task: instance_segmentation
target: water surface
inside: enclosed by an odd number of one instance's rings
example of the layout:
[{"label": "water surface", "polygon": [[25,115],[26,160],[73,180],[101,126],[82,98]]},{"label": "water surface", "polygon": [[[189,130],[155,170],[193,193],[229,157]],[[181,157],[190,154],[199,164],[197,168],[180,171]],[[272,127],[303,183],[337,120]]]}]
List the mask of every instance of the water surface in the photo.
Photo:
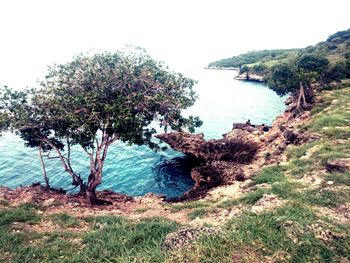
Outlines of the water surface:
[{"label": "water surface", "polygon": [[[284,111],[284,98],[279,97],[266,87],[258,83],[237,81],[233,79],[235,72],[226,70],[201,70],[193,73],[193,78],[197,79],[198,83],[195,87],[199,97],[196,103],[192,108],[185,111],[185,114],[199,115],[205,124],[196,131],[204,133],[206,138],[220,138],[222,134],[231,130],[233,122],[244,122],[250,119],[252,123],[263,124],[271,124],[274,118]],[[163,152],[157,153],[150,150],[145,146],[128,146],[120,142],[111,147],[106,160],[103,181],[99,189],[110,189],[114,191],[131,195],[142,195],[151,192],[172,197],[180,195],[192,187],[193,183],[190,177],[190,170],[186,158],[180,153],[170,149]],[[34,182],[42,181],[42,173],[37,150],[25,147],[21,139],[10,133],[4,133],[0,140],[0,185],[14,188],[23,185],[29,185]],[[71,178],[63,169],[58,159],[46,160],[47,172],[52,186],[70,189]],[[78,149],[73,155],[73,168],[80,173],[83,178],[87,177],[89,163],[84,153]]]}]

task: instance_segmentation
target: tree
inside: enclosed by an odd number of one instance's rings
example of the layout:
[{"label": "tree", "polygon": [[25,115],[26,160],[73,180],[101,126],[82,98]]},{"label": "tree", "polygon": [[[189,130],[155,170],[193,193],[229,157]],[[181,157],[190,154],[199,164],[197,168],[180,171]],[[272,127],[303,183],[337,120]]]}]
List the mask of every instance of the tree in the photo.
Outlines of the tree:
[{"label": "tree", "polygon": [[[70,63],[51,66],[41,89],[31,94],[31,98],[24,103],[14,114],[18,117],[13,124],[21,133],[21,137],[28,143],[37,147],[45,147],[45,151],[54,151],[60,159],[64,169],[73,177],[73,183],[79,185],[81,191],[86,193],[87,200],[91,204],[97,204],[96,189],[102,182],[103,167],[106,159],[109,147],[118,140],[132,144],[142,145],[146,144],[156,150],[160,146],[151,138],[156,132],[151,123],[158,122],[161,128],[182,131],[185,127],[191,131],[202,123],[197,117],[184,118],[180,111],[194,104],[196,96],[193,90],[194,81],[178,73],[170,72],[163,64],[152,59],[142,50],[138,49],[131,53],[101,53],[90,56],[85,54],[75,57]],[[80,145],[89,158],[90,172],[86,183],[72,167],[70,158],[73,145]],[[30,108],[24,115],[19,112],[26,107]]]},{"label": "tree", "polygon": [[347,77],[347,75],[346,62],[342,61],[339,61],[334,64],[335,65],[330,66],[326,73],[324,75],[322,79],[323,82],[328,83],[333,82],[331,81],[336,81],[338,82]]},{"label": "tree", "polygon": [[52,148],[47,144],[37,139],[35,134],[43,133],[44,131],[42,127],[40,132],[38,129],[34,134],[33,130],[26,128],[32,126],[35,122],[39,122],[34,119],[34,116],[40,116],[39,112],[36,111],[39,110],[35,107],[35,103],[29,104],[29,97],[34,94],[34,90],[30,89],[22,91],[18,91],[12,90],[6,86],[0,88],[0,131],[11,129],[16,131],[16,134],[20,136],[25,142],[25,146],[33,148],[38,148],[39,156],[43,172],[43,176],[45,183],[45,188],[50,188],[49,180],[47,176],[46,171],[45,165],[43,157],[43,151],[47,152]]},{"label": "tree", "polygon": [[[284,95],[291,92],[298,96],[298,100],[297,104],[298,108],[304,108],[313,101],[313,93],[312,82],[320,80],[327,70],[329,62],[327,58],[312,54],[304,54],[288,63],[278,64],[272,67],[266,78],[267,85],[279,95]],[[301,101],[303,102],[301,106]]]}]

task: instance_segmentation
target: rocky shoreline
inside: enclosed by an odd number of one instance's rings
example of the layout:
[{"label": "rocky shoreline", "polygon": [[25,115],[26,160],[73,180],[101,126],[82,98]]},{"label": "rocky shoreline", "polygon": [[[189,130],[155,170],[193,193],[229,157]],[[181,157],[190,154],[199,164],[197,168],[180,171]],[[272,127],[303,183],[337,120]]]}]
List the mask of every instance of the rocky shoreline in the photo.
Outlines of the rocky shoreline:
[{"label": "rocky shoreline", "polygon": [[[288,107],[283,114],[276,118],[271,127],[264,125],[254,125],[249,122],[233,124],[232,130],[224,135],[222,139],[210,140],[206,141],[203,134],[195,134],[174,132],[157,135],[158,138],[167,143],[174,149],[184,153],[188,156],[193,159],[193,167],[191,172],[191,176],[195,183],[194,187],[181,196],[167,199],[168,202],[177,202],[200,199],[205,197],[210,189],[222,185],[229,185],[236,181],[244,181],[256,175],[263,166],[272,164],[276,164],[282,161],[282,155],[288,144],[300,144],[318,138],[317,136],[309,136],[296,132],[294,128],[309,119],[309,111],[297,114],[295,112],[296,104],[292,98],[287,99]],[[85,205],[85,198],[81,195],[70,195],[66,194],[62,191],[51,189],[45,192],[45,188],[37,185],[26,187],[21,187],[14,190],[4,187],[0,188],[0,195],[6,199],[17,198],[25,192],[31,196],[36,196],[38,203],[48,199],[62,199],[69,200],[80,205]],[[113,206],[119,203],[132,202],[138,199],[138,197],[133,197],[104,190],[98,192],[98,197],[103,200],[108,204]],[[164,201],[166,196],[158,196],[151,194],[153,198]]]},{"label": "rocky shoreline", "polygon": [[157,137],[168,144],[174,149],[184,153],[197,161],[198,165],[193,168],[191,172],[191,176],[195,183],[194,187],[182,196],[177,198],[172,198],[168,201],[174,201],[195,200],[204,197],[211,188],[221,185],[227,185],[237,181],[244,181],[256,175],[263,166],[267,165],[280,163],[282,161],[282,154],[289,144],[301,144],[319,137],[315,135],[313,136],[305,135],[294,130],[295,126],[304,123],[309,117],[308,111],[295,115],[296,104],[290,98],[288,101],[289,106],[282,115],[276,118],[271,128],[265,125],[254,125],[249,122],[233,124],[232,130],[226,134],[224,134],[222,139],[212,140],[205,141],[203,134],[195,134],[174,132],[158,135]]}]

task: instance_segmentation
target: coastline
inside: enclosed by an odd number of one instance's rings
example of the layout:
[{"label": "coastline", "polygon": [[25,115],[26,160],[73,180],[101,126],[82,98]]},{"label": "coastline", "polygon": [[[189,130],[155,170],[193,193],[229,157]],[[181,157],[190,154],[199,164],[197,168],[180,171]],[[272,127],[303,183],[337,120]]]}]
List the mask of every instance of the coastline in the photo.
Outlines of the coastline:
[{"label": "coastline", "polygon": [[[228,185],[238,181],[245,181],[253,177],[262,166],[279,163],[282,159],[282,154],[288,144],[293,143],[286,136],[286,134],[293,134],[293,129],[289,128],[306,121],[308,113],[307,111],[298,118],[294,118],[292,110],[294,106],[292,102],[283,114],[276,117],[271,127],[263,125],[245,124],[233,124],[233,129],[224,135],[222,139],[218,139],[205,141],[202,135],[198,134],[189,134],[189,139],[185,144],[196,151],[199,141],[205,144],[209,143],[214,148],[221,144],[237,140],[240,142],[246,142],[253,141],[258,147],[252,158],[247,161],[242,162],[221,160],[221,156],[225,155],[225,152],[218,152],[217,155],[219,156],[217,160],[201,159],[196,158],[199,164],[192,168],[191,176],[195,183],[193,187],[181,196],[167,199],[164,195],[158,195],[151,193],[144,195],[146,196],[151,195],[162,202],[178,202],[201,199],[206,197],[207,193],[212,189],[224,185]],[[117,201],[121,200],[120,196],[128,202],[143,197],[136,197],[118,193],[113,191],[98,191],[100,197],[107,201],[111,201],[110,197],[118,196]],[[0,187],[14,193],[21,192],[24,188],[26,192],[36,191],[38,184],[33,185],[35,186],[19,187],[13,190],[6,187]],[[55,195],[64,195],[76,198],[81,199],[80,203],[84,204],[85,200],[82,195],[76,194],[65,194],[58,190],[50,189],[55,192]],[[194,154],[180,147],[175,147],[169,143],[175,149],[195,158]],[[294,133],[296,137],[300,136]],[[307,140],[307,137],[301,140]],[[267,154],[270,157],[266,158]]]}]

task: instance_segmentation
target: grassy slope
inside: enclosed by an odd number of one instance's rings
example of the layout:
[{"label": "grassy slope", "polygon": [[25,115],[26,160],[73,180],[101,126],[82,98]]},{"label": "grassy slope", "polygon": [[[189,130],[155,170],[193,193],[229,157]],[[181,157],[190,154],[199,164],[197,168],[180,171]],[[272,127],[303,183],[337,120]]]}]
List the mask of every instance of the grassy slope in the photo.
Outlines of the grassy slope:
[{"label": "grassy slope", "polygon": [[[236,198],[228,197],[223,201],[219,199],[183,203],[167,207],[175,214],[186,209],[190,221],[208,217],[213,213],[220,211],[231,211],[239,209],[238,214],[225,222],[222,226],[222,233],[216,236],[204,237],[191,247],[182,250],[166,252],[160,249],[160,245],[167,234],[181,226],[170,220],[155,218],[135,220],[114,216],[75,217],[66,213],[53,215],[47,214],[39,207],[29,204],[11,208],[5,201],[1,201],[0,220],[0,261],[5,262],[227,262],[304,262],[308,261],[321,262],[350,262],[350,222],[336,220],[335,217],[342,218],[341,205],[349,207],[350,189],[350,173],[336,174],[326,173],[323,166],[328,159],[350,157],[350,93],[347,84],[342,87],[335,90],[326,90],[319,94],[319,103],[312,111],[312,119],[297,129],[322,135],[320,140],[300,146],[288,146],[285,163],[264,168],[251,182],[248,190]],[[250,208],[265,195],[276,195],[283,205],[257,213]],[[55,228],[46,227],[39,230],[40,225],[55,225]],[[134,211],[141,214],[145,211]]]}]

